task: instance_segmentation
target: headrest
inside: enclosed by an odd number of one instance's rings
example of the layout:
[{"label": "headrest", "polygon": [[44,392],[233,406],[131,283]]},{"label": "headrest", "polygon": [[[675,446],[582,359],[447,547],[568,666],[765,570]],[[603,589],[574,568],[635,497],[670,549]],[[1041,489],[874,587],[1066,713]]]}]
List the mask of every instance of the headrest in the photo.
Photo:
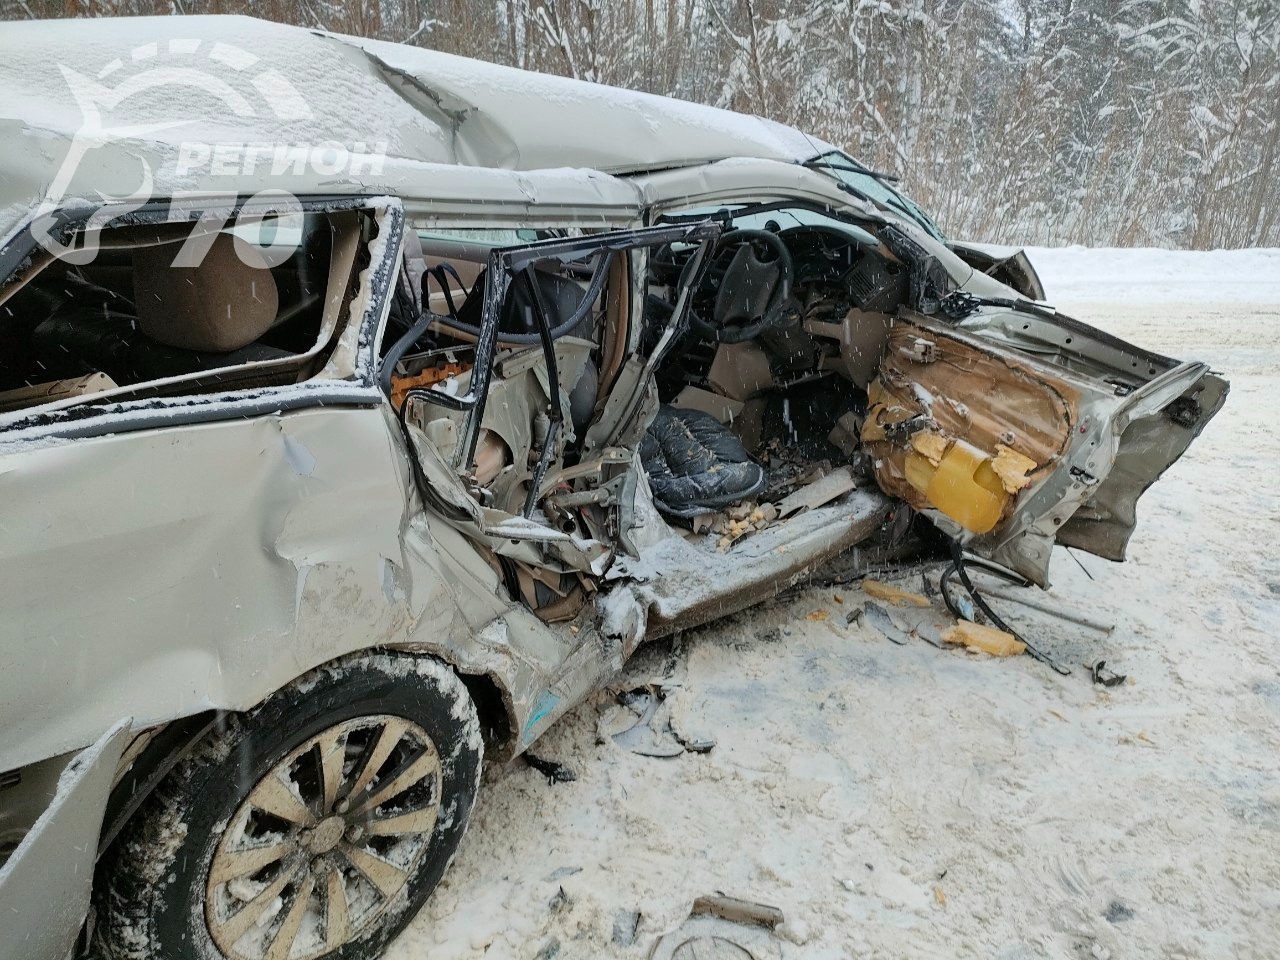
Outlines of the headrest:
[{"label": "headrest", "polygon": [[171,266],[180,249],[178,243],[136,248],[133,252],[134,276],[134,300],[141,332],[166,346],[191,350],[224,353],[238,350],[257,340],[271,328],[279,311],[277,286],[260,251],[248,243],[235,244],[232,235],[219,233],[198,267],[177,267]]}]

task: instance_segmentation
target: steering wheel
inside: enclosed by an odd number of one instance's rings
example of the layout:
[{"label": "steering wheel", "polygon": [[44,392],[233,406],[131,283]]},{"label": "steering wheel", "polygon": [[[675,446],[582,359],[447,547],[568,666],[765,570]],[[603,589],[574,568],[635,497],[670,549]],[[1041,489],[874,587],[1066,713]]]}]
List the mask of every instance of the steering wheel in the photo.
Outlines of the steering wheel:
[{"label": "steering wheel", "polygon": [[750,340],[777,324],[789,301],[794,266],[791,254],[783,240],[771,231],[754,229],[737,229],[722,234],[717,241],[701,283],[693,292],[693,308],[690,312],[690,325],[701,338],[723,343],[738,343]]}]

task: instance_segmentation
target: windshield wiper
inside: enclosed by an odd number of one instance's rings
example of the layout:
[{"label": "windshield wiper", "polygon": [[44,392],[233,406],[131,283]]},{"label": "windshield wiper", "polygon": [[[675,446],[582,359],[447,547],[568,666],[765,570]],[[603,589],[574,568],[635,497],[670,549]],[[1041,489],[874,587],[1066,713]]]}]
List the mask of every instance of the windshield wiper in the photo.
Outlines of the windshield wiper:
[{"label": "windshield wiper", "polygon": [[856,161],[851,161],[853,165],[832,163],[824,161],[814,160],[803,165],[815,169],[842,170],[848,172],[861,173],[879,181],[891,183],[900,182],[901,177],[885,172],[874,170]]},{"label": "windshield wiper", "polygon": [[1047,318],[1054,318],[1058,315],[1055,308],[1023,298],[992,297],[980,296],[957,290],[940,300],[940,306],[944,314],[953,320],[961,320],[973,313],[981,306],[993,306],[1000,307]]}]

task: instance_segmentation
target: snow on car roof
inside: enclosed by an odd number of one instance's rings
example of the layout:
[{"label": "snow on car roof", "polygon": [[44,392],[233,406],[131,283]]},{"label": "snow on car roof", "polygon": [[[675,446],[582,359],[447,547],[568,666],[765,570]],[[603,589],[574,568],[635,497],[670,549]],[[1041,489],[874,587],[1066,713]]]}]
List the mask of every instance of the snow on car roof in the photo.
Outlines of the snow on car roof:
[{"label": "snow on car roof", "polygon": [[734,157],[795,161],[808,159],[831,147],[793,128],[766,119],[643,92],[533,72],[411,46],[344,36],[339,38],[364,50],[395,74],[405,74],[446,109],[458,112],[459,162],[529,169],[564,166],[585,166],[612,173],[669,168]]},{"label": "snow on car roof", "polygon": [[807,159],[828,146],[793,129],[767,120],[659,96],[509,68],[414,47],[325,33],[241,16],[191,16],[18,22],[0,34],[0,237],[37,205],[142,194],[158,199],[186,192],[250,193],[271,187],[301,193],[389,192],[405,195],[444,165],[517,171],[582,168],[616,174],[743,157],[790,161]]}]

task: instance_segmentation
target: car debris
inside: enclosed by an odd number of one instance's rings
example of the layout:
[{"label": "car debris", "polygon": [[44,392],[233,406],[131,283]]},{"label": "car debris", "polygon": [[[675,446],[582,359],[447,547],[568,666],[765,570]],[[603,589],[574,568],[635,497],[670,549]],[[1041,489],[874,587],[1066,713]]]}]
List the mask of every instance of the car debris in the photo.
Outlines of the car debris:
[{"label": "car debris", "polygon": [[1124,903],[1118,900],[1112,900],[1104,914],[1104,918],[1110,923],[1115,924],[1126,922],[1134,917],[1134,911]]},{"label": "car debris", "polygon": [[615,915],[610,941],[617,946],[629,947],[635,944],[642,915],[639,911],[622,910]]},{"label": "car debris", "polygon": [[955,623],[955,618],[948,612],[932,604],[925,607],[912,606],[892,608],[888,611],[894,623],[909,636],[924,640],[931,645],[941,649],[946,647],[941,638],[942,632]]},{"label": "car debris", "polygon": [[703,957],[718,960],[781,960],[782,950],[776,931],[784,922],[784,914],[777,907],[718,894],[696,898],[689,917],[675,929],[660,937],[650,954],[650,960],[695,960]]},{"label": "car debris", "polygon": [[1127,675],[1119,674],[1106,668],[1106,660],[1098,660],[1090,666],[1090,675],[1093,683],[1109,688],[1118,686],[1125,683],[1128,678]]},{"label": "car debris", "polygon": [[727,550],[743,537],[766,528],[779,517],[778,507],[771,503],[757,503],[749,500],[740,502],[718,514],[703,514],[693,519],[693,532],[709,532],[714,535],[720,534],[716,547],[722,551]]},{"label": "car debris", "polygon": [[857,618],[859,622],[864,623],[881,633],[889,640],[898,645],[905,645],[908,641],[908,629],[899,622],[889,610],[879,604],[868,601],[860,610],[861,616]]},{"label": "car debris", "polygon": [[931,601],[926,597],[895,586],[870,579],[864,579],[860,584],[863,591],[869,596],[889,603],[896,607],[905,607],[911,605],[918,607],[930,607]]},{"label": "car debris", "polygon": [[522,756],[525,763],[545,776],[549,784],[573,782],[577,780],[577,775],[572,769],[556,761],[543,758],[526,751]]},{"label": "car debris", "polygon": [[1108,624],[1078,611],[1067,609],[1034,596],[1028,596],[1026,592],[987,587],[983,592],[988,596],[1017,603],[1030,609],[1036,610],[1062,620],[1108,635],[1114,632],[1116,624]]},{"label": "car debris", "polygon": [[853,490],[858,485],[851,469],[847,467],[841,467],[826,474],[790,494],[778,503],[777,512],[779,518],[785,519],[803,510],[809,510],[823,505]]},{"label": "car debris", "polygon": [[717,745],[714,739],[689,736],[678,730],[673,713],[674,704],[667,699],[676,688],[654,684],[619,692],[616,696],[616,703],[608,707],[597,720],[597,740],[611,739],[620,746],[639,755],[658,758],[673,758],[685,753],[708,753]]},{"label": "car debris", "polygon": [[649,960],[697,960],[702,957],[711,960],[783,960],[782,944],[777,935],[763,928],[738,924],[715,917],[699,916],[687,919],[678,927],[659,938],[649,955]]},{"label": "car debris", "polygon": [[989,626],[961,620],[940,634],[942,641],[947,644],[962,646],[970,652],[984,652],[996,657],[1006,657],[1018,655],[1026,652],[1028,646],[1022,641],[1017,639],[1012,633]]},{"label": "car debris", "polygon": [[554,914],[561,912],[572,905],[573,901],[561,885],[548,903],[548,911]]},{"label": "car debris", "polygon": [[[969,575],[969,565],[1020,586],[1030,586],[1030,581],[1022,575],[986,560],[967,558],[963,548],[958,541],[952,544],[952,562],[943,572],[939,580],[938,589],[948,609],[963,623],[976,623],[979,611],[997,631],[1007,634],[1022,645],[1022,650],[1061,675],[1070,675],[1070,669],[1055,660],[1008,626],[983,598]],[[953,595],[948,588],[952,575],[959,579],[968,596],[969,604],[964,598]],[[1003,641],[987,638],[994,648],[1004,649]]]},{"label": "car debris", "polygon": [[758,925],[773,930],[785,921],[784,913],[777,907],[754,901],[750,901],[718,893],[699,897],[693,902],[692,915],[708,915],[738,923]]}]

